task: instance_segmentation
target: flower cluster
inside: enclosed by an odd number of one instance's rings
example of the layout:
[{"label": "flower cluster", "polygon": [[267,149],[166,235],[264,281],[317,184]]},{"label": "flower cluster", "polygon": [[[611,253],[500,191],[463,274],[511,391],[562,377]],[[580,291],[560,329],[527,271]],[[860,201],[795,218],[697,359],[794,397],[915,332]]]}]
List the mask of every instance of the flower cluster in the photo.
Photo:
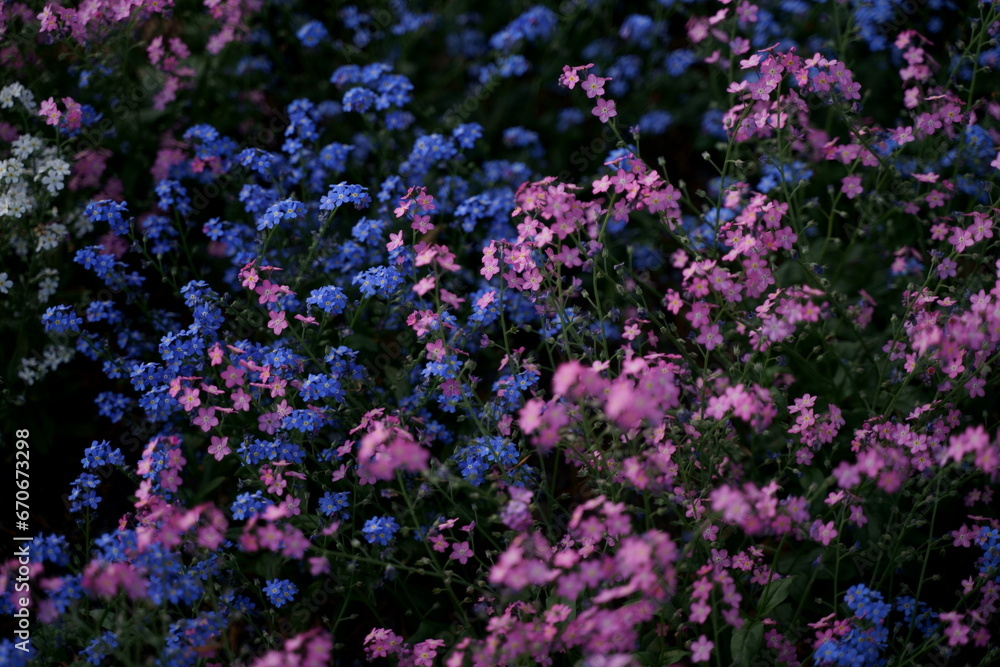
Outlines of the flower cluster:
[{"label": "flower cluster", "polygon": [[[0,562],[0,612],[31,614],[31,640],[0,639],[0,663],[129,663],[153,651],[164,664],[322,665],[385,659],[401,666],[543,664],[883,664],[995,662],[1000,526],[993,499],[1000,476],[1000,416],[991,401],[1000,353],[1000,197],[991,184],[1000,168],[999,87],[987,74],[1000,63],[1000,6],[780,0],[637,3],[620,12],[599,1],[446,9],[246,0],[198,3],[91,1],[74,8],[6,3],[0,10],[0,199],[0,337],[12,372],[0,400],[28,422],[35,470],[53,458],[73,482],[44,496],[45,534],[34,535],[32,563]],[[59,405],[59,419],[31,415],[41,405]]]}]

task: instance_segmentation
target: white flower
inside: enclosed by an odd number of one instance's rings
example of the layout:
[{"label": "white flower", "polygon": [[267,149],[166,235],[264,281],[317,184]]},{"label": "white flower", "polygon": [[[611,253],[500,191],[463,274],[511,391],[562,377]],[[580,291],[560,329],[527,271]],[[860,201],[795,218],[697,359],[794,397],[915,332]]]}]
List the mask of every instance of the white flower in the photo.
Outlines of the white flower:
[{"label": "white flower", "polygon": [[36,180],[41,180],[48,190],[50,194],[54,195],[64,188],[64,184],[65,176],[69,174],[70,168],[69,164],[59,158],[55,157],[47,160],[40,165],[38,172],[35,177]]},{"label": "white flower", "polygon": [[40,377],[38,370],[40,364],[38,360],[34,358],[30,358],[26,357],[21,360],[21,366],[18,372],[18,377],[22,379],[26,384],[31,385]]},{"label": "white flower", "polygon": [[75,351],[65,346],[57,345],[48,345],[43,352],[43,366],[49,370],[55,370],[58,366],[71,360],[75,353]]},{"label": "white flower", "polygon": [[[39,285],[39,302],[46,303],[56,291],[58,287],[58,272],[54,269],[49,268],[44,270],[42,275],[46,276],[41,281]],[[63,228],[62,235],[65,235],[65,227],[59,226]]]},{"label": "white flower", "polygon": [[11,187],[0,193],[0,217],[4,216],[20,218],[27,212],[33,209],[35,205],[35,201],[28,191],[26,183],[22,181],[16,183]]},{"label": "white flower", "polygon": [[39,235],[37,245],[35,251],[38,252],[53,249],[57,247],[63,238],[67,235],[68,231],[66,227],[60,223],[53,222],[46,226]]},{"label": "white flower", "polygon": [[47,170],[62,177],[69,175],[71,170],[69,163],[58,157],[54,157],[47,160],[41,167],[42,170]]},{"label": "white flower", "polygon": [[43,174],[41,181],[51,195],[55,195],[64,188],[64,177],[52,171]]},{"label": "white flower", "polygon": [[34,113],[37,109],[33,93],[18,82],[16,82],[4,87],[0,92],[0,108],[12,108],[14,100],[18,98],[29,113]]},{"label": "white flower", "polygon": [[0,293],[5,294],[9,294],[9,289],[13,286],[13,282],[9,278],[7,272],[0,272]]},{"label": "white flower", "polygon": [[19,218],[35,207],[35,200],[28,192],[27,184],[22,182],[16,184],[5,192],[0,193],[0,217],[5,216],[15,218]]},{"label": "white flower", "polygon": [[5,109],[12,108],[14,100],[20,98],[21,94],[23,90],[23,86],[19,83],[14,83],[6,86],[0,91],[0,107]]},{"label": "white flower", "polygon": [[89,218],[78,211],[71,220],[72,228],[74,236],[80,238],[93,231],[95,227],[94,223]]},{"label": "white flower", "polygon": [[38,111],[38,106],[32,92],[26,88],[22,88],[21,93],[19,97],[22,104],[29,113],[33,115]]},{"label": "white flower", "polygon": [[0,161],[0,181],[5,181],[9,184],[14,184],[20,182],[25,171],[24,164],[19,160],[15,158]]},{"label": "white flower", "polygon": [[12,155],[20,160],[24,160],[36,152],[42,149],[44,145],[42,139],[33,135],[25,134],[18,137],[12,144]]}]

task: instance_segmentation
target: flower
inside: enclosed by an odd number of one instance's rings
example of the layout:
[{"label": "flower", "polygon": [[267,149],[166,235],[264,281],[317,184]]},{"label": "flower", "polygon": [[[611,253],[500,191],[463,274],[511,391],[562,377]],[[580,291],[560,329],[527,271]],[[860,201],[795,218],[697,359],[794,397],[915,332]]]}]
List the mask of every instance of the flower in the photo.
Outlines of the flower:
[{"label": "flower", "polygon": [[617,111],[615,109],[615,102],[612,100],[606,100],[602,98],[599,98],[595,107],[592,111],[592,114],[599,117],[602,123],[607,123],[609,119],[617,115]]},{"label": "flower", "polygon": [[822,543],[825,546],[829,545],[830,543],[838,534],[833,521],[823,524],[821,520],[817,519],[812,525],[810,531],[811,538]]},{"label": "flower", "polygon": [[590,74],[581,87],[585,90],[588,98],[598,97],[604,94],[604,84],[607,79]]},{"label": "flower", "polygon": [[399,525],[394,518],[386,516],[382,517],[375,517],[367,520],[362,530],[362,534],[369,544],[379,544],[385,547],[392,540],[395,534],[399,529]]},{"label": "flower", "polygon": [[228,444],[228,437],[211,436],[211,444],[208,449],[208,451],[217,461],[221,461],[223,457],[232,451]]},{"label": "flower", "polygon": [[42,323],[46,331],[58,333],[67,332],[79,332],[83,319],[77,316],[71,307],[67,305],[60,305],[47,308],[41,319]]},{"label": "flower", "polygon": [[466,542],[456,543],[452,545],[453,549],[453,553],[451,554],[450,559],[458,560],[463,565],[467,562],[473,553],[467,541]]},{"label": "flower", "polygon": [[280,335],[283,330],[288,327],[288,323],[285,318],[286,316],[286,311],[268,311],[271,319],[268,323],[268,328],[272,329],[276,335]]},{"label": "flower", "polygon": [[206,433],[219,423],[219,419],[215,415],[215,408],[210,407],[208,408],[198,408],[198,415],[194,418],[193,423],[201,428]]},{"label": "flower", "polygon": [[852,199],[864,192],[861,186],[861,176],[850,175],[843,178],[841,192],[845,194],[848,199]]},{"label": "flower", "polygon": [[274,606],[279,608],[285,604],[293,600],[298,591],[297,587],[289,580],[272,579],[267,581],[263,590],[265,594]]},{"label": "flower", "polygon": [[38,115],[46,119],[46,124],[52,126],[58,125],[61,117],[61,113],[58,109],[55,101],[53,97],[51,97],[46,100],[42,101],[40,105],[40,109]]},{"label": "flower", "polygon": [[708,662],[710,659],[711,651],[714,646],[714,642],[708,640],[706,635],[702,634],[691,646],[693,653],[691,658],[693,662]]}]

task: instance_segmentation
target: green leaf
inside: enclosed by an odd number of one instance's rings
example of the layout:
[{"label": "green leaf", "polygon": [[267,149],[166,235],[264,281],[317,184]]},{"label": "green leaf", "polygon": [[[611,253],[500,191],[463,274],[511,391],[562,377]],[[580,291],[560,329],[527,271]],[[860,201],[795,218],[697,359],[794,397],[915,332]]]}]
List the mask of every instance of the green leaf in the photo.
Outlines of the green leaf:
[{"label": "green leaf", "polygon": [[667,665],[679,663],[691,656],[690,652],[682,649],[672,649],[662,654],[662,662],[659,664]]},{"label": "green leaf", "polygon": [[759,653],[763,644],[763,637],[764,631],[762,622],[752,621],[734,632],[731,643],[732,660],[735,665],[751,665],[751,659]]},{"label": "green leaf", "polygon": [[197,504],[209,497],[209,493],[219,487],[226,478],[222,476],[219,476],[214,478],[210,481],[202,485],[200,485],[195,498],[195,504]]},{"label": "green leaf", "polygon": [[790,576],[779,580],[771,582],[764,587],[760,600],[761,605],[758,614],[761,619],[773,610],[788,597],[790,590],[796,577]]}]

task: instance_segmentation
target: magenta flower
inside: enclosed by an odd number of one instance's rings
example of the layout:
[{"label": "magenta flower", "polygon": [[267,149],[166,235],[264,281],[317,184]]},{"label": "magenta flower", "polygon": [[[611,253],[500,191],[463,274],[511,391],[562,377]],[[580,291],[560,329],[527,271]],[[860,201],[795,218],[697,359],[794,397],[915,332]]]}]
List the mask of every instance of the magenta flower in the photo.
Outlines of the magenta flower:
[{"label": "magenta flower", "polygon": [[708,662],[710,659],[711,651],[714,646],[714,642],[710,641],[704,634],[690,646],[693,652],[692,659],[693,662]]},{"label": "magenta flower", "polygon": [[827,547],[830,543],[838,534],[833,521],[823,524],[821,520],[817,519],[811,526],[810,533],[811,538],[821,543]]},{"label": "magenta flower", "polygon": [[228,446],[228,437],[224,437],[212,436],[211,439],[212,444],[208,447],[208,452],[218,461],[222,460],[223,457],[232,451]]},{"label": "magenta flower", "polygon": [[697,338],[697,342],[704,345],[709,352],[721,344],[723,339],[720,333],[720,327],[716,323],[708,326],[703,327],[700,334]]},{"label": "magenta flower", "polygon": [[262,283],[255,288],[255,291],[260,294],[259,301],[260,304],[264,304],[277,301],[278,295],[279,293],[278,286],[265,279]]},{"label": "magenta flower", "polygon": [[201,403],[199,396],[200,390],[189,388],[185,388],[183,396],[178,400],[184,408],[186,412],[189,412],[200,405]]},{"label": "magenta flower", "polygon": [[59,121],[61,117],[61,113],[58,109],[54,98],[50,97],[50,98],[41,102],[39,114],[38,115],[46,119],[46,124],[52,126],[58,125]]},{"label": "magenta flower", "polygon": [[467,541],[465,542],[457,543],[453,544],[453,551],[450,557],[450,559],[458,560],[463,565],[467,562],[473,553]]},{"label": "magenta flower", "polygon": [[276,335],[280,335],[283,330],[288,327],[288,323],[285,318],[286,315],[285,311],[268,311],[271,318],[268,324],[268,328],[272,329]]},{"label": "magenta flower", "polygon": [[592,114],[599,117],[602,123],[607,123],[609,119],[617,115],[617,111],[615,109],[615,102],[612,100],[606,100],[602,98],[598,98],[596,106],[592,111]]},{"label": "magenta flower", "polygon": [[607,79],[602,77],[598,77],[593,74],[590,74],[582,85],[582,87],[586,92],[588,98],[599,97],[604,94],[604,84]]},{"label": "magenta flower", "polygon": [[861,186],[861,177],[852,175],[843,178],[841,192],[845,194],[848,199],[852,199],[863,193],[863,189]]},{"label": "magenta flower", "polygon": [[215,417],[215,409],[211,407],[206,408],[198,408],[198,415],[194,418],[193,423],[201,428],[205,432],[209,431],[212,427],[218,425],[219,421],[217,417]]},{"label": "magenta flower", "polygon": [[239,411],[249,411],[250,407],[250,398],[252,397],[241,388],[231,395],[233,402],[233,409]]}]

